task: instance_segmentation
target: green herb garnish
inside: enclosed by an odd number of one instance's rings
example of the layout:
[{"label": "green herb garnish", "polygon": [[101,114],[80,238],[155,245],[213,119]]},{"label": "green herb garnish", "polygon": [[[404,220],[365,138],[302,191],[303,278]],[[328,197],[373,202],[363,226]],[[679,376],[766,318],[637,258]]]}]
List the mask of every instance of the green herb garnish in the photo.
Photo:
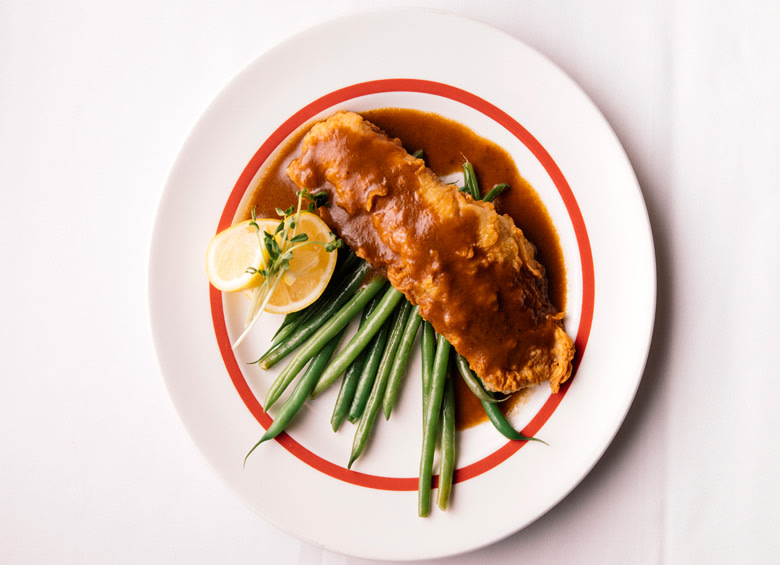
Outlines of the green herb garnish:
[{"label": "green herb garnish", "polygon": [[252,290],[251,303],[246,322],[246,328],[233,345],[234,348],[238,346],[253,327],[263,312],[283,275],[289,268],[294,251],[308,245],[322,245],[327,252],[334,251],[343,245],[342,239],[336,238],[328,242],[310,241],[306,233],[297,233],[303,201],[309,201],[308,210],[312,212],[318,207],[327,203],[327,193],[311,194],[304,188],[296,193],[298,197],[297,207],[293,205],[284,210],[277,208],[276,212],[281,218],[273,234],[260,230],[254,210],[252,208],[250,225],[255,228],[261,246],[265,251],[265,255],[259,268],[249,267],[246,272],[261,274],[264,278],[261,285]]}]

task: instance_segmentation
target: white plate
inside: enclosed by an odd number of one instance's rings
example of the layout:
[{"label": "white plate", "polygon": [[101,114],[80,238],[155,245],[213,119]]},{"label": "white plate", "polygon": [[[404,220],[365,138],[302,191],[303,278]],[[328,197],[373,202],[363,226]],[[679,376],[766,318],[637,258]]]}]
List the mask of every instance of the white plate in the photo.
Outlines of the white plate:
[{"label": "white plate", "polygon": [[[197,123],[175,163],[159,206],[150,259],[150,311],[158,357],[172,398],[191,435],[220,475],[264,518],[285,531],[326,549],[367,558],[406,559],[447,556],[489,544],[523,528],[559,502],[590,470],[615,435],[631,403],[642,374],[651,337],[655,306],[655,261],[648,218],[637,182],[622,148],[603,117],[579,88],[548,60],[515,39],[482,24],[445,14],[411,10],[364,14],[324,24],[287,41],[257,59],[228,85]],[[458,472],[450,509],[420,520],[416,514],[416,479],[420,447],[421,414],[416,359],[391,422],[380,421],[368,451],[349,472],[344,468],[352,440],[351,424],[334,434],[328,424],[337,386],[307,406],[280,441],[266,443],[242,466],[243,458],[268,423],[258,404],[275,374],[247,364],[263,350],[280,319],[269,315],[233,356],[226,344],[240,329],[244,300],[211,291],[203,268],[207,242],[218,229],[227,225],[269,153],[298,125],[341,108],[357,110],[387,106],[420,108],[449,116],[502,145],[512,154],[522,175],[536,188],[554,220],[564,252],[568,283],[566,328],[578,344],[577,373],[560,394],[551,397],[546,387],[537,388],[514,419],[515,426],[544,439],[551,445],[508,443],[487,424],[459,433]]]}]

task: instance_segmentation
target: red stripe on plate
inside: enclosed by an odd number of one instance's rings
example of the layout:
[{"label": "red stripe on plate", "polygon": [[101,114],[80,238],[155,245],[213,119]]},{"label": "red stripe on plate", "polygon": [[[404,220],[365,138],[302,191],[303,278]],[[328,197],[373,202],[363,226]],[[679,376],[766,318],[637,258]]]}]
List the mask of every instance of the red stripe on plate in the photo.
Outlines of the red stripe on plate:
[{"label": "red stripe on plate", "polygon": [[[592,323],[595,290],[593,258],[585,223],[573,193],[564,176],[550,155],[533,135],[508,114],[485,100],[465,90],[442,83],[418,79],[397,78],[371,81],[356,84],[331,92],[310,103],[294,114],[273,132],[253,156],[241,174],[228,199],[219,221],[217,233],[230,226],[240,202],[253,178],[268,157],[295,130],[318,114],[337,104],[362,96],[390,92],[416,92],[444,97],[471,107],[494,120],[510,132],[528,148],[543,167],[555,185],[564,203],[577,239],[581,264],[583,296],[579,327],[575,339],[576,352],[573,364],[572,378],[562,386],[558,394],[551,395],[522,432],[526,436],[533,437],[552,415],[568,391],[586,348]],[[396,491],[408,491],[417,490],[418,477],[391,477],[362,473],[348,469],[321,457],[304,446],[286,433],[282,433],[275,440],[297,458],[321,472],[342,481],[369,488]],[[246,406],[262,426],[267,429],[273,420],[264,410],[250,388],[234,356],[227,331],[221,292],[210,286],[210,302],[216,339],[227,370],[236,389]],[[471,464],[456,470],[453,482],[462,482],[485,473],[505,461],[528,442],[510,441],[491,454]],[[438,480],[437,476],[433,478],[435,487]]]}]

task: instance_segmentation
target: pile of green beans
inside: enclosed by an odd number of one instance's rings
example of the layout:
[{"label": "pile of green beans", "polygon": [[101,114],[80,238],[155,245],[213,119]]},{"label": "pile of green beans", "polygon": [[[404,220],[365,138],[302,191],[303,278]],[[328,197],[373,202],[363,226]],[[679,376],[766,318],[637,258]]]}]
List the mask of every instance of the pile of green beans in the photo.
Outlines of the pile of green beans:
[{"label": "pile of green beans", "polygon": [[[255,362],[267,369],[292,354],[287,364],[270,386],[263,404],[266,411],[274,405],[297,378],[299,382],[279,410],[279,415],[250,453],[263,442],[276,436],[289,424],[308,398],[314,398],[326,390],[344,375],[331,419],[331,426],[336,432],[346,418],[357,425],[349,466],[363,453],[381,407],[388,420],[404,379],[412,347],[422,322],[418,308],[407,301],[401,292],[392,287],[367,264],[350,254],[342,263],[346,268],[337,271],[322,298],[305,310],[286,316],[272,340],[270,348]],[[337,346],[348,326],[359,314],[360,320],[356,333],[341,349]]]},{"label": "pile of green beans", "polygon": [[[417,334],[421,332],[423,432],[418,489],[418,514],[426,517],[430,512],[434,457],[437,443],[441,446],[437,504],[444,511],[447,507],[452,487],[455,465],[455,404],[454,381],[456,370],[482,404],[490,422],[507,438],[520,441],[539,440],[526,437],[514,429],[500,410],[496,397],[486,390],[463,357],[451,351],[451,345],[443,336],[436,334],[431,324],[421,318],[418,306],[414,306],[365,262],[350,251],[340,258],[332,279],[322,296],[306,309],[287,315],[272,339],[271,347],[255,362],[267,370],[292,354],[286,366],[271,385],[263,404],[266,411],[277,402],[297,377],[297,383],[280,408],[272,424],[247,454],[244,462],[260,444],[275,437],[287,427],[308,400],[321,394],[343,376],[331,419],[332,430],[338,431],[345,419],[357,425],[348,464],[348,469],[365,450],[380,409],[389,420],[405,377],[408,362]],[[497,185],[482,197],[472,164],[466,162],[463,167],[465,185],[461,190],[477,200],[491,201],[509,187],[505,184]],[[339,347],[350,323],[358,316],[360,320],[356,332],[345,345]]]}]

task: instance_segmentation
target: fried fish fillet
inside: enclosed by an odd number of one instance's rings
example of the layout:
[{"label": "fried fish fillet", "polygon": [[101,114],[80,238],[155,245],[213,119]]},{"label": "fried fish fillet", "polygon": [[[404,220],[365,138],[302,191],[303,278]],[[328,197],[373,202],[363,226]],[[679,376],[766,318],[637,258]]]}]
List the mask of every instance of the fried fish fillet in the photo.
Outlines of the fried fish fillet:
[{"label": "fried fish fillet", "polygon": [[414,304],[419,305],[421,315],[464,356],[489,390],[507,393],[548,380],[553,393],[570,377],[574,346],[562,326],[563,313],[557,311],[549,300],[544,267],[535,259],[535,249],[508,215],[498,215],[492,203],[477,201],[443,182],[420,160],[408,154],[397,139],[392,139],[356,113],[340,112],[313,126],[303,139],[300,156],[289,164],[287,173],[299,188],[329,193],[329,206],[320,208],[322,217],[357,254],[379,271]]}]

